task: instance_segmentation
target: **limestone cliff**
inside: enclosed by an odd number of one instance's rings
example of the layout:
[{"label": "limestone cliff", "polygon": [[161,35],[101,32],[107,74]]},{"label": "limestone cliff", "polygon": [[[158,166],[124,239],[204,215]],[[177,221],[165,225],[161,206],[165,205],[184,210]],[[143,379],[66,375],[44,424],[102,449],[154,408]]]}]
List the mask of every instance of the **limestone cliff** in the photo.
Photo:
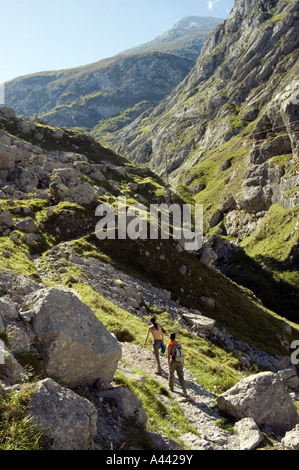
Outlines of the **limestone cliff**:
[{"label": "limestone cliff", "polygon": [[16,110],[18,115],[31,117],[38,116],[53,125],[82,128],[97,137],[118,130],[136,118],[146,110],[157,105],[163,99],[179,84],[192,68],[207,35],[222,20],[215,18],[187,17],[153,41],[98,62],[67,70],[43,72],[15,79],[5,84],[6,104]]},{"label": "limestone cliff", "polygon": [[[285,2],[281,0],[244,2],[237,0],[229,18],[209,35],[194,68],[177,88],[160,105],[117,133],[111,143],[116,150],[137,162],[147,164],[160,175],[167,176],[173,187],[182,187],[194,197],[196,201],[205,204],[207,229],[217,226],[230,211],[225,226],[226,233],[241,238],[254,232],[257,228],[262,216],[274,205],[278,203],[285,209],[295,208],[298,204],[298,143],[299,83],[298,78],[299,36],[298,1]],[[241,212],[246,218],[241,219]]]}]

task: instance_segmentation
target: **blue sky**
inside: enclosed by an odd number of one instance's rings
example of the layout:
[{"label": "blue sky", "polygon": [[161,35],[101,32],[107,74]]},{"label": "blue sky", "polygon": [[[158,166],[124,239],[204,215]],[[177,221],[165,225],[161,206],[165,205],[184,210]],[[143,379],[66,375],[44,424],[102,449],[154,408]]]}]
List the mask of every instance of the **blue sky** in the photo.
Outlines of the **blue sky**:
[{"label": "blue sky", "polygon": [[210,16],[226,18],[233,6],[235,0],[49,0],[0,0],[1,30],[1,50],[0,83],[10,80],[19,76],[42,71],[63,69],[92,63],[153,39],[164,32],[185,16]]}]

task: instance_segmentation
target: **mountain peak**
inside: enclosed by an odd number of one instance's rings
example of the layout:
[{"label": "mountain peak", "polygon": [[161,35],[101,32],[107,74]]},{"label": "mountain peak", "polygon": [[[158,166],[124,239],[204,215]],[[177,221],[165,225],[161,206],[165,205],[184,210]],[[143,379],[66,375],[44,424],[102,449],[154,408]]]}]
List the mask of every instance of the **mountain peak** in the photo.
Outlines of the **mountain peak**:
[{"label": "mountain peak", "polygon": [[185,17],[184,17],[175,24],[172,29],[189,29],[195,27],[200,27],[215,26],[221,22],[224,21],[224,18],[217,18],[209,16],[207,17],[191,16],[187,16]]}]

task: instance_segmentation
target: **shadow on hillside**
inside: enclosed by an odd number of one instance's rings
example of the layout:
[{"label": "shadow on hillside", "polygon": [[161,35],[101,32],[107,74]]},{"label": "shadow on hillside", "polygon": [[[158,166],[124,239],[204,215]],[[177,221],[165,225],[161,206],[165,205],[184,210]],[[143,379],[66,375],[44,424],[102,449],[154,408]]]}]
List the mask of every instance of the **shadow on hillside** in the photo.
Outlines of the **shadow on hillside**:
[{"label": "shadow on hillside", "polygon": [[[295,265],[289,265],[284,262],[280,262],[273,258],[268,256],[260,256],[256,262],[242,251],[239,251],[231,255],[229,262],[224,266],[218,267],[225,275],[238,284],[251,290],[262,302],[265,307],[294,322],[299,323],[299,314],[298,310],[299,300],[299,288],[283,279],[284,273],[291,275],[299,272]],[[280,279],[277,274],[282,276]]]}]

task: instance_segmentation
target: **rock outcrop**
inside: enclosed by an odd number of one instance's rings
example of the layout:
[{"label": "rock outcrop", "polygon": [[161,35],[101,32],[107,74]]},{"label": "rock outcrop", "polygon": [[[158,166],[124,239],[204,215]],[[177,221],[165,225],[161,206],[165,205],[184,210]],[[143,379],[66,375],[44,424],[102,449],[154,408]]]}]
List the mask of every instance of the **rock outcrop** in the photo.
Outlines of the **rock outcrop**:
[{"label": "rock outcrop", "polygon": [[253,419],[257,425],[265,425],[270,427],[276,432],[284,433],[294,428],[299,420],[298,414],[290,395],[287,390],[285,383],[281,380],[277,374],[270,372],[264,372],[246,378],[217,398],[217,405],[220,410],[233,416],[239,419],[248,417]]}]

